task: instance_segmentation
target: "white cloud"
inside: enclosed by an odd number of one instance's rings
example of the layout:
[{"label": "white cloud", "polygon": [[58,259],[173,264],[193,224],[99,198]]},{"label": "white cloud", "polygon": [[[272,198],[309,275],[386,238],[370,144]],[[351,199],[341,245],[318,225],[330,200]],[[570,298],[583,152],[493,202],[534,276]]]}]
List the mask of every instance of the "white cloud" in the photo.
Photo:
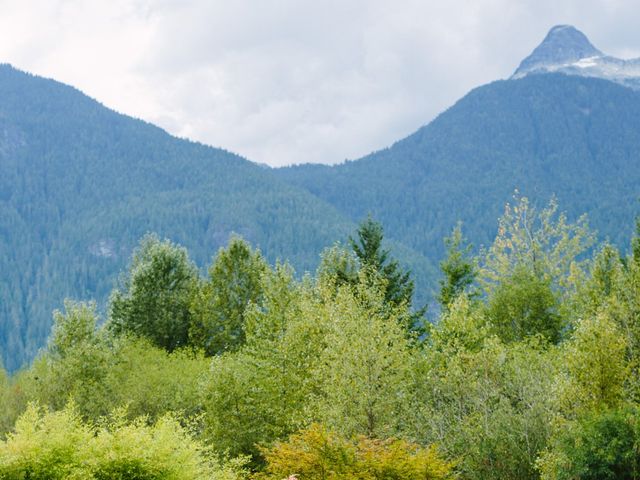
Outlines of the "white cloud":
[{"label": "white cloud", "polygon": [[84,1],[80,0],[0,0],[0,61],[74,85],[114,109],[157,123],[171,132],[237,152],[253,160],[276,165],[304,162],[334,163],[347,158],[355,158],[388,145],[425,124],[475,86],[509,76],[554,24],[571,23],[584,31],[597,47],[608,53],[628,57],[640,52],[637,30],[640,13],[632,1],[598,0],[459,0],[448,2],[416,0],[323,0],[236,0],[232,2],[217,0],[166,1],[136,0]]}]

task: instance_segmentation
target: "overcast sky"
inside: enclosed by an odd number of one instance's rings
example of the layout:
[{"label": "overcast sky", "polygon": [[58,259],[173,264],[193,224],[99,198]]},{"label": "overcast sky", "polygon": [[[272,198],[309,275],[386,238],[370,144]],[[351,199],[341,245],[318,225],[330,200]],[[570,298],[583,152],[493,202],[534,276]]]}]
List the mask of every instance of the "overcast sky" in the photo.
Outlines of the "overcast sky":
[{"label": "overcast sky", "polygon": [[155,123],[176,135],[234,151],[254,161],[275,165],[309,162],[335,163],[359,157],[393,143],[424,125],[474,87],[498,79],[507,78],[555,24],[573,23],[602,51],[625,58],[640,56],[640,8],[634,0],[437,0],[251,0],[91,0],[0,0],[0,62],[70,84],[115,110]]}]

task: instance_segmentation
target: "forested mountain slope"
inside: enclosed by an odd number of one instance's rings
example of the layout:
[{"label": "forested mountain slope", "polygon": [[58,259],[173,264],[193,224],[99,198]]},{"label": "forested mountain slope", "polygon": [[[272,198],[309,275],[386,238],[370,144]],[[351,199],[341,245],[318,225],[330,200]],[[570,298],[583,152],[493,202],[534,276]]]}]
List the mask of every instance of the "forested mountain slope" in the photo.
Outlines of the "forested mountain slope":
[{"label": "forested mountain slope", "polygon": [[[640,180],[640,91],[603,79],[555,73],[537,69],[518,77],[476,88],[428,125],[387,149],[338,166],[306,165],[279,169],[264,168],[225,151],[173,137],[155,126],[115,113],[70,87],[1,65],[0,74],[0,358],[11,371],[33,356],[49,334],[51,311],[66,297],[104,301],[140,237],[150,230],[187,246],[201,269],[234,231],[261,249],[272,263],[277,258],[289,259],[299,272],[315,269],[321,249],[355,231],[355,225],[370,213],[385,226],[385,237],[393,242],[394,254],[415,272],[419,303],[429,298],[435,277],[434,266],[443,254],[443,240],[459,219],[464,222],[464,233],[476,246],[488,245],[495,235],[496,220],[516,189],[536,203],[544,204],[555,194],[562,209],[574,218],[586,212],[602,238],[608,237],[622,247],[630,236],[636,214]],[[573,28],[553,28],[543,43],[530,57],[554,65],[565,60],[567,39],[582,46],[586,38]],[[592,50],[577,47],[570,51],[579,60]]]},{"label": "forested mountain slope", "polygon": [[533,200],[543,203],[555,194],[562,208],[574,217],[586,212],[600,236],[624,245],[632,230],[634,217],[639,211],[637,201],[640,191],[640,93],[606,80],[558,74],[538,74],[515,80],[499,81],[475,89],[427,126],[389,148],[337,166],[303,165],[276,170],[282,179],[306,189],[330,203],[350,218],[356,219],[370,211],[400,241],[426,255],[438,258],[442,251],[442,239],[460,219],[466,234],[476,245],[487,245],[495,234],[495,220],[516,189]]},{"label": "forested mountain slope", "polygon": [[320,250],[354,231],[354,225],[334,208],[297,187],[290,186],[275,177],[271,171],[225,151],[172,137],[156,126],[115,113],[70,87],[22,72],[3,64],[0,70],[0,359],[10,371],[34,356],[49,334],[52,310],[61,307],[64,297],[105,300],[119,272],[125,268],[133,248],[144,233],[152,231],[186,245],[202,269],[221,245],[226,245],[231,232],[238,233],[263,250],[270,262],[278,258],[290,260],[299,271],[316,268]]}]

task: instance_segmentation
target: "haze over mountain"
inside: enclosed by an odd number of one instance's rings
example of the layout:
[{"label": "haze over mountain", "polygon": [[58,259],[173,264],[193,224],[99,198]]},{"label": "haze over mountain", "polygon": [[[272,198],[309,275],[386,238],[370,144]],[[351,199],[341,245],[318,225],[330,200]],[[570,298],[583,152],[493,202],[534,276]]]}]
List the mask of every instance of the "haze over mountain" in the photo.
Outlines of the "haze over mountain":
[{"label": "haze over mountain", "polygon": [[551,69],[553,65],[597,56],[588,39],[571,27],[555,27],[531,56],[523,62],[513,78],[476,88],[428,125],[389,148],[338,166],[309,165],[280,169],[266,169],[225,151],[172,137],[155,126],[114,113],[69,86],[23,73],[7,65],[0,66],[0,273],[0,348],[4,365],[13,370],[35,355],[49,333],[52,309],[61,306],[64,297],[104,300],[140,236],[151,230],[186,246],[202,267],[234,231],[261,248],[269,259],[288,258],[299,271],[315,268],[320,250],[354,231],[356,223],[370,213],[384,224],[387,237],[394,241],[394,253],[410,263],[418,278],[419,294],[427,298],[434,280],[433,266],[442,254],[442,239],[460,219],[471,242],[487,245],[493,237],[498,216],[516,188],[539,204],[554,194],[572,217],[587,212],[601,235],[623,245],[632,230],[640,181],[640,93],[628,87],[634,79],[591,78],[575,68]]}]

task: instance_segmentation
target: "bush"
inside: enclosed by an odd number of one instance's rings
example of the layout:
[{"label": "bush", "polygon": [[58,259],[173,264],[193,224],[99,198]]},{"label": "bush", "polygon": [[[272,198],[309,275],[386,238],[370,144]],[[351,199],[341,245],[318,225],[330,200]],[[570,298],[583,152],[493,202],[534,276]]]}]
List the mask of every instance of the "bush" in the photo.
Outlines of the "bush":
[{"label": "bush", "polygon": [[32,404],[16,423],[15,430],[7,436],[7,440],[0,443],[0,478],[4,480],[45,480],[68,479],[187,480],[204,479],[234,480],[243,476],[241,461],[224,465],[211,459],[204,447],[192,438],[176,419],[170,416],[163,417],[151,426],[142,418],[132,423],[125,423],[124,415],[120,414],[98,426],[83,423],[73,407],[68,407],[61,411],[52,413]]},{"label": "bush", "polygon": [[542,479],[549,480],[630,480],[638,478],[640,474],[640,459],[638,439],[637,411],[613,410],[614,411],[594,412],[586,415],[576,422],[571,422],[558,429],[556,436],[552,440],[549,448],[541,457],[538,463]]},{"label": "bush", "polygon": [[397,439],[373,439],[361,436],[353,440],[346,439],[318,424],[313,424],[308,428],[291,436],[287,442],[278,442],[271,448],[262,450],[268,465],[263,473],[257,478],[280,480],[289,476],[294,476],[301,480],[355,478],[365,480],[392,479],[413,480],[435,480],[452,478],[452,464],[442,459],[433,447],[424,448],[416,444]]}]

